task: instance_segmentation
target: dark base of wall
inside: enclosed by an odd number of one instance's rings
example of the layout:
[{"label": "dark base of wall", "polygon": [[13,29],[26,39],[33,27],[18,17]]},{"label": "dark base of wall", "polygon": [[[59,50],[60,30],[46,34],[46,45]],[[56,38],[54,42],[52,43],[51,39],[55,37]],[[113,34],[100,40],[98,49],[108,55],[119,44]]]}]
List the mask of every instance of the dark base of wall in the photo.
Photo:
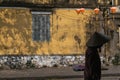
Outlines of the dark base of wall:
[{"label": "dark base of wall", "polygon": [[[51,67],[59,67],[64,66],[64,67],[68,66],[72,66],[76,64],[84,64],[85,60],[85,57],[83,56],[0,56],[0,69],[21,69],[36,68]],[[103,63],[105,58],[103,57],[101,57],[101,62]]]},{"label": "dark base of wall", "polygon": [[32,68],[37,68],[48,67],[52,67],[67,66],[71,66],[75,64],[84,64],[84,56],[0,56],[0,68],[3,69],[17,69]]}]

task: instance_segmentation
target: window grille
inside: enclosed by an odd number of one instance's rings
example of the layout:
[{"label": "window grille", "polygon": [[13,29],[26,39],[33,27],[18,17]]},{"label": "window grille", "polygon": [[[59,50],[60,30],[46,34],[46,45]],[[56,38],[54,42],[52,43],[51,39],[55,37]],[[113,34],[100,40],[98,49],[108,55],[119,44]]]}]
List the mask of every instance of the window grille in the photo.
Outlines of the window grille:
[{"label": "window grille", "polygon": [[32,37],[34,41],[49,41],[50,39],[50,15],[48,13],[42,12],[36,12],[34,13],[33,11],[32,16],[33,23],[32,26]]}]

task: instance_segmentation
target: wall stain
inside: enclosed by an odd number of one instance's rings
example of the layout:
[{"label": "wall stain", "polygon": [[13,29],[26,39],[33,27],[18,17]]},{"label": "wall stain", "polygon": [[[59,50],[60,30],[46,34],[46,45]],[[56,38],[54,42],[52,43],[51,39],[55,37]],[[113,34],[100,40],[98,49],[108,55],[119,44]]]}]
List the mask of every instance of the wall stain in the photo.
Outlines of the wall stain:
[{"label": "wall stain", "polygon": [[[79,14],[79,15],[74,11],[76,10],[56,9],[53,11],[56,13],[51,14],[50,17],[50,35],[51,37],[50,42],[47,42],[33,41],[32,36],[32,15],[29,10],[30,9],[20,9],[4,8],[2,9],[1,7],[0,12],[0,55],[61,55],[80,54],[84,54],[85,52],[86,46],[86,42],[90,36],[89,37],[87,33],[91,33],[89,28],[87,27],[89,24],[91,18],[89,18],[93,15],[93,11],[91,10],[86,10],[84,14]],[[94,27],[97,23],[98,26],[97,22],[96,24],[92,24]],[[94,32],[93,30],[92,34]],[[113,34],[114,33],[110,34],[113,35]],[[97,28],[96,26],[95,28]]]}]

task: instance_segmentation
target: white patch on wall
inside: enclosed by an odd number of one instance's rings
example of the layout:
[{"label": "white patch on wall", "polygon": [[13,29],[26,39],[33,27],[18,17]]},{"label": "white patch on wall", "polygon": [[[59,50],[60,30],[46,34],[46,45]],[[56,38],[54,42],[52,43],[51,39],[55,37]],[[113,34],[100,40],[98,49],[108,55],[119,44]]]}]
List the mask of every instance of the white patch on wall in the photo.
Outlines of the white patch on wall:
[{"label": "white patch on wall", "polygon": [[116,11],[116,13],[120,13],[120,6],[115,7],[117,8]]}]

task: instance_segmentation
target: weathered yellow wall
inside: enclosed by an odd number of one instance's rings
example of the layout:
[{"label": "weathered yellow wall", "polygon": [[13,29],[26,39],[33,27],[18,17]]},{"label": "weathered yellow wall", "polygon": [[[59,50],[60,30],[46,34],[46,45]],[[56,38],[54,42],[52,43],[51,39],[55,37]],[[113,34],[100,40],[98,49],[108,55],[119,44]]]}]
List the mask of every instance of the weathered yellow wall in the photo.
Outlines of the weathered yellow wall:
[{"label": "weathered yellow wall", "polygon": [[31,47],[30,44],[32,42],[30,38],[31,37],[30,33],[31,35],[31,16],[28,9],[17,9],[19,10],[15,9],[0,9],[0,53],[1,55],[10,54],[17,54],[26,53],[30,52]]},{"label": "weathered yellow wall", "polygon": [[86,39],[86,23],[90,22],[89,21],[89,18],[92,13],[93,12],[89,10],[84,13],[85,14],[80,14],[78,15],[75,11],[75,9],[56,9],[56,10],[53,15],[53,26],[51,27],[52,29],[51,28],[52,32],[51,30],[52,34],[52,40],[50,44],[52,49],[51,48],[52,52],[56,53],[73,54],[79,54],[84,53],[85,49]]},{"label": "weathered yellow wall", "polygon": [[92,15],[92,11],[88,10],[83,14],[77,14],[74,9],[55,9],[53,13],[53,14],[50,15],[51,27],[50,25],[51,38],[50,42],[37,42],[32,40],[32,16],[28,9],[7,9],[3,8],[5,9],[0,9],[0,55],[23,55],[21,54],[30,55],[38,54],[42,55],[47,54],[45,55],[60,54],[80,54],[84,53],[85,49],[86,39],[86,33],[87,29],[86,28],[86,24],[88,23],[90,15]]}]

